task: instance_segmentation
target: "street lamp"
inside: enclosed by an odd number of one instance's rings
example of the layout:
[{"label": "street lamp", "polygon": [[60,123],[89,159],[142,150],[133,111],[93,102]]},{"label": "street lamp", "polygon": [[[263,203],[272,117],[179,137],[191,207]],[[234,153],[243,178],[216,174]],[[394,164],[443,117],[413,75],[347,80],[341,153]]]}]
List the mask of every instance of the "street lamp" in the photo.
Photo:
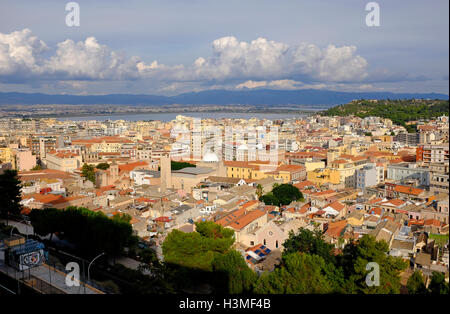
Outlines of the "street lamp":
[{"label": "street lamp", "polygon": [[[11,228],[10,236],[11,238],[12,234],[13,230],[16,229],[20,232],[20,230],[15,226],[13,226],[12,230]],[[26,225],[26,238],[28,241],[28,225],[25,223]],[[22,220],[18,223],[25,222],[27,221],[26,220]]]},{"label": "street lamp", "polygon": [[90,280],[90,271],[89,273],[91,265],[95,260],[103,255],[105,255],[104,251],[103,253],[100,254],[93,259],[88,266],[88,272],[87,270],[88,276],[88,283]]}]

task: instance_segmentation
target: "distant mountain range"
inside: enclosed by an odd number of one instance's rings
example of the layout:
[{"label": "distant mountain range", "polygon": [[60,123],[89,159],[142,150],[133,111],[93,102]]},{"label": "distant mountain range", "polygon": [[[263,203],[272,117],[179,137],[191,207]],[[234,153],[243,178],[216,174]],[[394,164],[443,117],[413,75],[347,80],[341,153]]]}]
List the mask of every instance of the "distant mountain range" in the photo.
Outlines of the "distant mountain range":
[{"label": "distant mountain range", "polygon": [[20,104],[24,105],[43,104],[69,104],[86,105],[93,104],[138,105],[147,105],[151,106],[177,104],[184,105],[246,105],[261,106],[284,105],[334,105],[347,103],[356,99],[409,99],[413,98],[420,99],[442,99],[446,100],[450,97],[444,94],[434,93],[401,93],[379,92],[342,92],[322,90],[279,90],[260,89],[256,90],[244,90],[240,91],[220,90],[213,90],[197,92],[185,93],[174,96],[142,95],[124,94],[92,95],[80,96],[82,95],[56,95],[35,93],[0,92],[0,105],[9,105]]}]

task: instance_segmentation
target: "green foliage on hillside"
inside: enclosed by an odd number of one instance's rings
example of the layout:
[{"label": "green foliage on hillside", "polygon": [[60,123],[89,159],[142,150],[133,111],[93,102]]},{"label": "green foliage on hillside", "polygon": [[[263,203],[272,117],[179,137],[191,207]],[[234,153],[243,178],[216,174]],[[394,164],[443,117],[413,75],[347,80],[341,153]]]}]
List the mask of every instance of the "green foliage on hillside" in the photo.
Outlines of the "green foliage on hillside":
[{"label": "green foliage on hillside", "polygon": [[398,100],[388,100],[375,101],[371,100],[356,100],[349,103],[333,107],[320,113],[325,116],[357,116],[363,118],[370,116],[374,116],[391,119],[394,124],[405,126],[407,121],[413,121],[423,119],[432,119],[444,115],[448,116],[449,110],[448,108],[449,104],[449,100],[428,100],[420,99]]}]

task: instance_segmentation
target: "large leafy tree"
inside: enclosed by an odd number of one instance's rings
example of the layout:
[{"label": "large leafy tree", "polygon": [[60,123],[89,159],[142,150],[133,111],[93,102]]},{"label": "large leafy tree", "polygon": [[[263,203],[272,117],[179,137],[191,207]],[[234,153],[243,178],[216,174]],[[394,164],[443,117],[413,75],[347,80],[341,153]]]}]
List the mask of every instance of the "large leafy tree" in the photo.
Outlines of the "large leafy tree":
[{"label": "large leafy tree", "polygon": [[[346,284],[345,288],[346,292],[351,293],[373,294],[374,293],[389,294],[393,293],[396,294],[400,293],[401,284],[400,283],[400,272],[407,268],[408,264],[399,257],[393,257],[387,254],[389,250],[388,244],[384,241],[377,241],[373,236],[365,235],[356,242],[351,242],[345,246],[341,262],[346,278]],[[379,265],[379,285],[368,286],[366,282],[366,278],[369,272],[366,267],[371,261]]]},{"label": "large leafy tree", "polygon": [[171,170],[178,170],[189,167],[195,167],[197,166],[191,163],[185,162],[183,162],[171,161]]},{"label": "large leafy tree", "polygon": [[[246,293],[251,292],[253,284],[256,280],[257,276],[247,265],[241,254],[231,248],[234,242],[234,231],[223,227],[212,222],[201,222],[196,224],[196,232],[185,233],[178,230],[174,230],[169,233],[163,244],[163,248],[164,260],[170,269],[169,273],[175,274],[173,279],[178,282],[177,285],[183,289],[195,282],[208,283],[216,292],[223,293]],[[184,282],[180,282],[180,278],[185,278]]]},{"label": "large leafy tree", "polygon": [[211,221],[206,221],[204,222],[198,222],[195,224],[196,228],[196,231],[205,237],[210,238],[216,239],[217,238],[231,238],[235,232],[231,229],[225,228]]},{"label": "large leafy tree", "polygon": [[449,284],[445,281],[445,277],[443,273],[437,272],[434,271],[432,274],[431,281],[428,288],[429,288],[431,293],[434,294],[448,294],[449,292]]},{"label": "large leafy tree", "polygon": [[264,202],[264,204],[268,205],[272,205],[279,206],[280,204],[280,203],[277,197],[276,197],[271,193],[269,193],[264,195],[259,198],[260,201]]},{"label": "large leafy tree", "polygon": [[252,291],[253,286],[257,279],[257,275],[248,266],[240,253],[234,250],[232,250],[225,254],[216,254],[212,262],[212,268],[215,278],[217,278],[220,283],[218,291],[219,292],[234,294],[248,293]]},{"label": "large leafy tree", "polygon": [[298,188],[290,184],[281,184],[273,189],[272,192],[274,196],[278,198],[279,202],[283,205],[287,205],[294,201],[301,200],[303,200],[303,196],[301,192],[300,192]]},{"label": "large leafy tree", "polygon": [[303,195],[298,188],[290,184],[283,184],[279,185],[274,183],[274,187],[272,191],[264,195],[259,197],[259,200],[262,201],[267,205],[277,205],[275,206],[283,205],[287,205],[294,201],[299,200],[304,200]]},{"label": "large leafy tree", "polygon": [[261,184],[257,184],[256,189],[256,194],[259,200],[262,197],[263,193],[263,186]]},{"label": "large leafy tree", "polygon": [[323,238],[322,232],[319,230],[311,231],[304,228],[300,228],[297,233],[291,231],[288,238],[283,244],[284,249],[284,254],[288,254],[296,252],[300,252],[304,253],[313,254],[320,256],[328,263],[335,263],[336,261],[335,257],[333,253],[334,249],[334,245],[326,242]]},{"label": "large leafy tree", "polygon": [[407,285],[407,289],[409,294],[423,294],[427,293],[427,291],[421,271],[417,270],[408,278]]},{"label": "large leafy tree", "polygon": [[111,219],[101,212],[95,212],[83,207],[69,207],[64,210],[49,209],[39,210],[34,209],[30,214],[31,222],[37,234],[42,235],[52,234],[58,232],[60,238],[65,239],[75,245],[81,255],[88,257],[104,252],[112,256],[116,256],[120,254],[126,246],[132,245],[135,241],[130,223],[128,217],[119,217]]},{"label": "large leafy tree", "polygon": [[62,219],[62,215],[60,210],[53,208],[44,208],[46,209],[39,210],[35,209],[31,211],[29,215],[33,226],[34,233],[40,236],[46,236],[50,233],[50,242],[54,234],[61,231],[60,227],[63,225],[61,223]]},{"label": "large leafy tree", "polygon": [[5,170],[0,176],[0,215],[7,219],[7,225],[9,217],[14,216],[19,216],[21,211],[22,207],[20,203],[21,199],[21,182],[18,177],[16,170]]},{"label": "large leafy tree", "polygon": [[169,233],[164,242],[162,247],[165,260],[168,263],[208,271],[212,270],[211,264],[214,257],[215,253],[227,253],[234,242],[233,233],[225,233],[220,228],[216,228],[207,223],[199,223],[197,226],[197,231],[189,233],[185,233],[175,229]]},{"label": "large leafy tree", "polygon": [[95,168],[93,165],[85,164],[82,167],[82,176],[83,176],[95,184]]},{"label": "large leafy tree", "polygon": [[260,294],[307,294],[328,293],[332,292],[332,286],[328,277],[325,271],[326,265],[325,261],[320,256],[301,253],[289,253],[283,256],[283,261],[281,266],[270,273],[266,273],[261,276],[257,282],[255,287],[254,292]]},{"label": "large leafy tree", "polygon": [[103,170],[107,170],[110,166],[108,163],[104,162],[105,163],[101,163],[97,164],[95,168]]}]

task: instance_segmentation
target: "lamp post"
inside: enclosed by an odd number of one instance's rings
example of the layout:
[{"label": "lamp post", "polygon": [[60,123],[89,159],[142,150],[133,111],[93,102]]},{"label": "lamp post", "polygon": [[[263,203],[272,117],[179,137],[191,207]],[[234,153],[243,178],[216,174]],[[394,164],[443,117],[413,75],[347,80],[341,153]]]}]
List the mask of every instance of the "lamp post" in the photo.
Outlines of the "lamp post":
[{"label": "lamp post", "polygon": [[90,280],[90,271],[89,273],[91,265],[97,258],[98,258],[105,254],[104,252],[102,253],[97,256],[89,263],[88,268],[88,272],[87,270],[88,276],[88,283]]},{"label": "lamp post", "polygon": [[[13,230],[16,229],[20,232],[20,230],[15,226],[13,226],[12,230],[11,228],[10,236],[11,238],[12,234]],[[28,226],[26,223],[26,238],[28,241]],[[26,222],[26,220],[22,220],[18,223]]]}]

